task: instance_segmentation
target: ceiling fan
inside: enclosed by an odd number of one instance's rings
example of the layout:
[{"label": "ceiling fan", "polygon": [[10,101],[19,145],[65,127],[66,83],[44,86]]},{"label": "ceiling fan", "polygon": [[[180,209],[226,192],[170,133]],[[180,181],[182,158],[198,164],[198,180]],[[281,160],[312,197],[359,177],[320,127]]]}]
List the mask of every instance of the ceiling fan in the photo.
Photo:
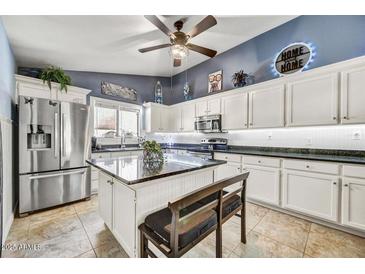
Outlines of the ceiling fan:
[{"label": "ceiling fan", "polygon": [[179,20],[174,23],[174,27],[175,27],[177,31],[173,32],[155,15],[147,15],[144,17],[153,24],[170,38],[170,44],[163,44],[140,49],[139,48],[139,52],[143,53],[163,48],[170,47],[172,55],[174,59],[174,67],[177,67],[181,65],[181,60],[188,54],[188,50],[194,51],[210,57],[214,57],[217,53],[217,51],[193,44],[188,42],[190,39],[198,35],[217,24],[216,19],[210,15],[206,17],[193,28],[189,33],[185,33],[180,30],[183,28],[184,20]]}]

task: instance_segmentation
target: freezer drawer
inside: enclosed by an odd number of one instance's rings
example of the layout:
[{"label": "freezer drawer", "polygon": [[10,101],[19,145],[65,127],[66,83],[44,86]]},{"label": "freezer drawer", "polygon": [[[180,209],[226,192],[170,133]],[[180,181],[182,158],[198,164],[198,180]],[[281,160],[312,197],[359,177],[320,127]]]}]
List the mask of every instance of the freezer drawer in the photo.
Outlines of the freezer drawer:
[{"label": "freezer drawer", "polygon": [[20,214],[66,203],[82,199],[90,196],[91,190],[91,174],[90,167],[84,167],[86,168],[72,169],[62,171],[24,175],[20,175],[19,186],[19,212]]}]

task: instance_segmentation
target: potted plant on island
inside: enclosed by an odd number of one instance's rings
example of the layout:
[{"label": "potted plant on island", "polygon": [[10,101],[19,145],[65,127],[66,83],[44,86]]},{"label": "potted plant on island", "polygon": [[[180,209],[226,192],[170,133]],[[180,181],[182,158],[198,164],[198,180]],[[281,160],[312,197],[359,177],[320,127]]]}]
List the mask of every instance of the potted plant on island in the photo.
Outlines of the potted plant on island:
[{"label": "potted plant on island", "polygon": [[164,162],[163,152],[162,151],[160,144],[159,144],[155,141],[145,141],[143,144],[143,150],[144,148],[143,154],[143,158],[144,166],[149,173],[153,174],[157,172],[161,169]]},{"label": "potted plant on island", "polygon": [[70,76],[66,75],[62,68],[53,66],[49,66],[42,70],[40,74],[40,79],[43,80],[43,83],[47,82],[47,84],[50,90],[52,89],[51,82],[55,82],[60,84],[60,91],[65,90],[66,93],[67,91],[67,85],[71,85],[71,80]]}]

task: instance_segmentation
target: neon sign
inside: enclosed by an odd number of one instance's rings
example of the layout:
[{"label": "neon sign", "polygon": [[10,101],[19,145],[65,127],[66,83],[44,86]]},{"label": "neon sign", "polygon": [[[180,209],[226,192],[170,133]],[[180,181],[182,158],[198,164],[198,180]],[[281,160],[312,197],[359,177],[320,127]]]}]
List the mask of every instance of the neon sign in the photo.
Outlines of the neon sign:
[{"label": "neon sign", "polygon": [[308,68],[308,65],[312,62],[315,55],[314,48],[310,43],[297,42],[289,45],[282,49],[276,56],[272,65],[273,72],[281,76],[291,74],[302,71]]}]

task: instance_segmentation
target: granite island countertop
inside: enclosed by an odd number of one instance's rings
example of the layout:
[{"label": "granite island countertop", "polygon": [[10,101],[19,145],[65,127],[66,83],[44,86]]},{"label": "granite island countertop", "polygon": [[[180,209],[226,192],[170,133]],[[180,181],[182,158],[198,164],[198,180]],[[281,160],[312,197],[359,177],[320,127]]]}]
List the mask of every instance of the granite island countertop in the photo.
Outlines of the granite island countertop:
[{"label": "granite island countertop", "polygon": [[226,161],[216,160],[206,160],[196,157],[171,154],[164,154],[165,159],[163,164],[149,166],[144,163],[143,156],[127,156],[111,158],[102,158],[87,160],[87,163],[95,167],[126,184],[131,185],[144,182],[167,177],[212,167],[224,164],[226,163]]},{"label": "granite island countertop", "polygon": [[214,150],[202,149],[199,145],[193,144],[176,144],[172,145],[162,144],[163,149],[179,149],[191,151],[212,152],[229,153],[236,154],[249,155],[273,157],[307,160],[324,161],[353,164],[365,164],[365,150],[347,150],[325,149],[294,148],[276,147],[264,147],[242,146],[230,146],[224,150],[220,150],[218,149]]},{"label": "granite island countertop", "polygon": [[115,146],[111,147],[105,147],[97,149],[96,148],[92,148],[92,153],[99,153],[116,152],[122,152],[135,151],[139,151],[143,150],[143,147],[135,146],[119,147],[121,146]]}]

